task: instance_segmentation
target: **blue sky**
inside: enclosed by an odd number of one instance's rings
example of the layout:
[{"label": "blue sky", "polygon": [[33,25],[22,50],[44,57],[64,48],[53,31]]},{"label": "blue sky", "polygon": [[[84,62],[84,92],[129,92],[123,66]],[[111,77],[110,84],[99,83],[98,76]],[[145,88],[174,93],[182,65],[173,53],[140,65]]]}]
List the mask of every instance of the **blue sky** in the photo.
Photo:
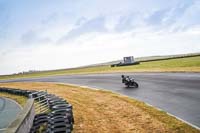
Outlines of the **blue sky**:
[{"label": "blue sky", "polygon": [[0,74],[6,74],[31,70],[43,70],[64,68],[68,68],[120,59],[124,56],[132,55],[136,57],[144,56],[159,55],[179,54],[183,53],[200,52],[200,0],[111,0],[16,0],[0,0]]}]

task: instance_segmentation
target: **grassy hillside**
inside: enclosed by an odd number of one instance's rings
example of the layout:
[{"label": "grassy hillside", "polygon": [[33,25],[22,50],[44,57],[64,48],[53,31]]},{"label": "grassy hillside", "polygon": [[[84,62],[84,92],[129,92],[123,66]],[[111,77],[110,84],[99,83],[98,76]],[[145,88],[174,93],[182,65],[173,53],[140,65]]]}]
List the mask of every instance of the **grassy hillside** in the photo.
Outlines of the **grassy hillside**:
[{"label": "grassy hillside", "polygon": [[110,67],[109,65],[101,66],[94,66],[82,68],[66,69],[60,70],[56,70],[39,72],[23,74],[9,75],[0,76],[0,80],[4,79],[17,78],[37,77],[45,76],[62,75],[79,74],[98,73],[103,73],[122,72],[200,72],[200,54],[199,56],[191,57],[187,57],[174,59],[170,59],[155,61],[142,62],[138,65],[129,66],[117,67]]},{"label": "grassy hillside", "polygon": [[[141,57],[137,57],[136,56],[135,61],[142,62],[157,61],[161,60],[174,59],[189,57],[191,57],[200,56],[200,53],[189,53],[187,54],[182,54],[174,55],[158,56],[151,56]],[[118,62],[123,62],[123,60],[118,60],[114,61],[108,62],[98,64],[88,65],[91,66],[110,65],[120,63]]]}]

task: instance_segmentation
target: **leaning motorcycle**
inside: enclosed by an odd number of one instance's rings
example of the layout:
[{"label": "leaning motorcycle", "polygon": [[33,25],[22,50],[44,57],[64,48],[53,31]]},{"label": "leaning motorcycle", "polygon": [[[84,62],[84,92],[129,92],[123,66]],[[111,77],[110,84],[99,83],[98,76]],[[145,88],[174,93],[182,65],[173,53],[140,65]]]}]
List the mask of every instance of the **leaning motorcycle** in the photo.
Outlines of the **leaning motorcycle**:
[{"label": "leaning motorcycle", "polygon": [[139,86],[137,82],[135,82],[133,78],[129,78],[128,75],[126,78],[123,74],[122,76],[122,83],[124,83],[127,88],[131,87],[138,88]]}]

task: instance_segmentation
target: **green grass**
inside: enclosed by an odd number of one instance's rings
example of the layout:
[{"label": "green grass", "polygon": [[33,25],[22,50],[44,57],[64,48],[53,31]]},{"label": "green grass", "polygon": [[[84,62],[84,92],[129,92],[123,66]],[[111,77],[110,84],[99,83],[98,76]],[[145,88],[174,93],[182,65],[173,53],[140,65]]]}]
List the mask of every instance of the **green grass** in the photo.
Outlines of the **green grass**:
[{"label": "green grass", "polygon": [[189,57],[174,59],[170,59],[158,61],[143,62],[138,65],[129,66],[117,67],[110,67],[109,65],[103,66],[97,66],[82,68],[57,70],[47,71],[36,72],[34,73],[20,74],[10,75],[0,76],[0,80],[6,79],[17,78],[23,78],[40,77],[47,76],[62,75],[81,74],[99,73],[103,73],[122,72],[200,72],[200,56],[197,56],[193,57]]}]

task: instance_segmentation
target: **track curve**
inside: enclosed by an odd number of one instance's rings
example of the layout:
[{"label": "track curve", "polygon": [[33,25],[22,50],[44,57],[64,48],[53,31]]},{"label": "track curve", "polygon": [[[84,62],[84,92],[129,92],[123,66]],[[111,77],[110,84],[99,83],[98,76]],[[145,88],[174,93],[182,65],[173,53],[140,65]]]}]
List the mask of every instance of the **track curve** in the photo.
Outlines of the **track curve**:
[{"label": "track curve", "polygon": [[137,82],[138,82],[140,87],[138,88],[127,89],[121,82],[121,73],[117,73],[113,74],[98,74],[82,75],[60,76],[56,76],[40,78],[32,78],[24,79],[10,80],[0,81],[1,82],[20,82],[18,81],[29,82],[35,81],[44,82],[55,82],[77,84],[83,86],[87,86],[95,88],[101,88],[122,94],[148,103],[154,106],[162,109],[198,127],[200,127],[200,73],[125,73],[125,75],[129,75],[134,77]]},{"label": "track curve", "polygon": [[0,103],[3,103],[1,104],[0,105],[1,105],[0,108],[0,113],[5,109],[6,101],[3,97],[0,97]]},{"label": "track curve", "polygon": [[0,133],[4,132],[4,131],[12,121],[16,118],[17,114],[21,111],[21,106],[14,101],[10,99],[2,97],[0,97]]}]

